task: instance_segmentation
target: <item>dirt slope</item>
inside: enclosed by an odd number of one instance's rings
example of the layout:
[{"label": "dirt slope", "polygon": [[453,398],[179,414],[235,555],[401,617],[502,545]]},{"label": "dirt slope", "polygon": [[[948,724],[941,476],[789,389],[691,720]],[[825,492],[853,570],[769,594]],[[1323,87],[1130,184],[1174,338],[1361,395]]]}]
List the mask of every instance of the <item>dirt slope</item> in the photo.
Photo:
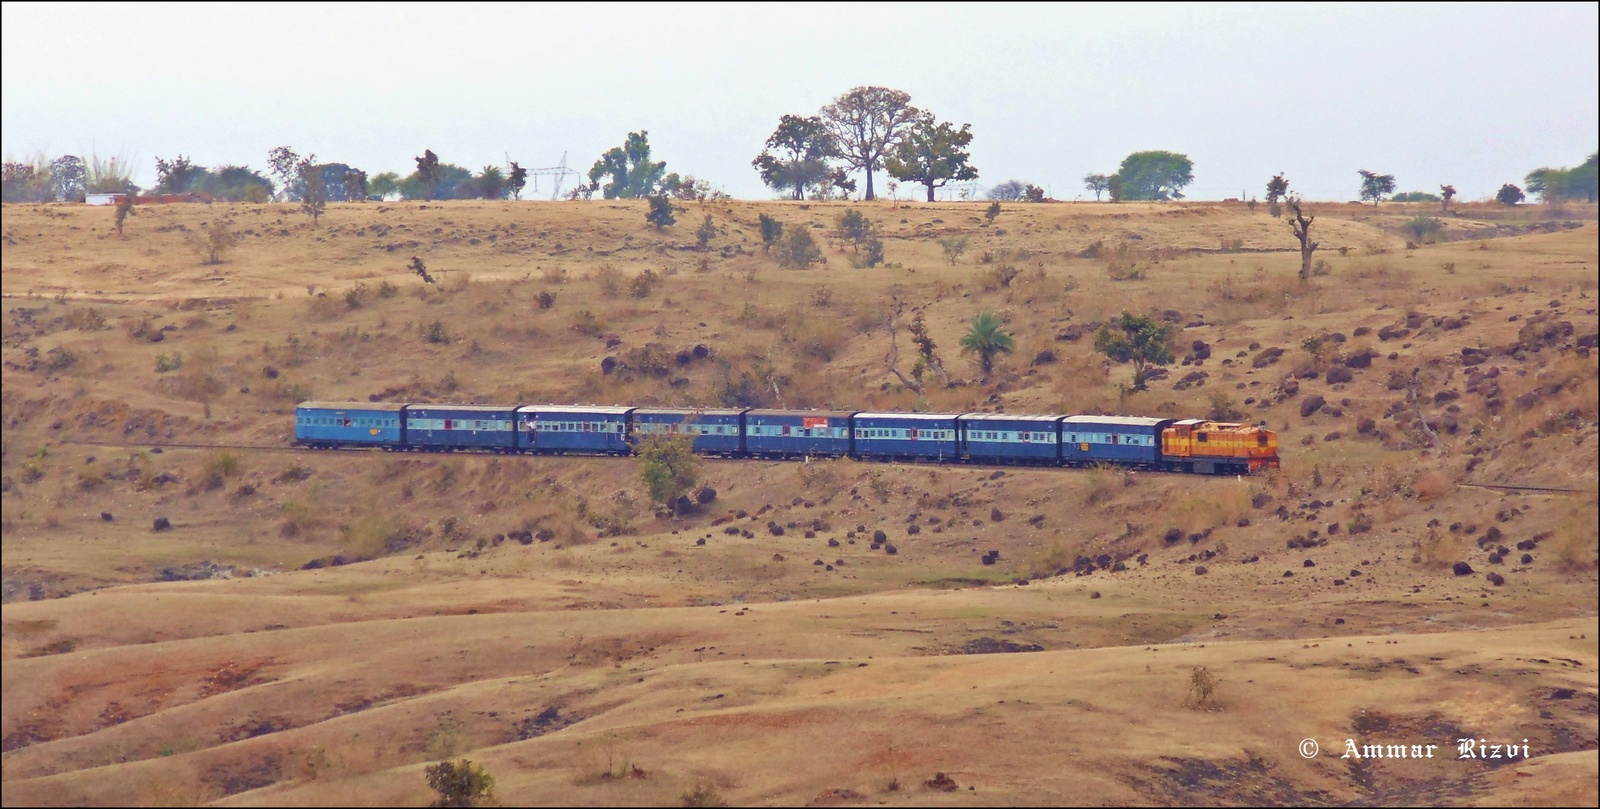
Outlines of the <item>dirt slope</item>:
[{"label": "dirt slope", "polygon": [[[645,225],[642,202],[335,205],[317,228],[286,206],[144,206],[118,238],[106,208],[7,205],[3,225],[3,418],[2,799],[7,804],[392,804],[430,801],[421,768],[451,755],[486,764],[505,804],[674,804],[699,783],[735,803],[1555,804],[1596,802],[1597,407],[1597,209],[1321,205],[1317,272],[1298,280],[1299,252],[1283,221],[1238,205],[1008,205],[992,220],[982,204],[688,203],[664,232]],[[706,461],[700,473],[716,500],[679,520],[654,513],[631,460],[318,453],[289,447],[292,406],[306,398],[402,401],[562,402],[1114,413],[1263,420],[1280,433],[1285,467],[1273,475],[1227,480],[1109,470],[980,469],[861,463]],[[1152,313],[1174,326],[1175,362],[1142,393],[1091,347],[1097,326],[1123,310]],[[1018,344],[987,380],[957,342],[978,311],[1001,313]],[[760,241],[760,214],[815,234],[827,262],[786,270]],[[864,212],[883,237],[886,264],[867,268],[834,226],[847,209]],[[950,382],[928,368],[917,391],[885,367],[891,348],[909,378],[917,359],[907,328],[920,313]],[[1341,760],[1344,743],[1442,744],[1433,760]],[[1530,761],[1458,761],[1456,737],[1529,745]],[[238,238],[219,265],[201,265],[193,240],[215,220]],[[1421,213],[1444,221],[1439,243],[1409,246],[1401,225]],[[1309,761],[1296,748],[1308,737],[1323,749]],[[438,284],[405,269],[420,257]]]}]

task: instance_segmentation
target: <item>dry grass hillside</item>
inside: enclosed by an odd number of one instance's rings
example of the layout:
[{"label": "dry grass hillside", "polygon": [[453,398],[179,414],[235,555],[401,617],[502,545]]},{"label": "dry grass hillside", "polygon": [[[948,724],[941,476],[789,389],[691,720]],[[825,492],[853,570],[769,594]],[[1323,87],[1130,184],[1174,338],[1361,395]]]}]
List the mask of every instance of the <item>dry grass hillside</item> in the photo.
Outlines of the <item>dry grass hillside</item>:
[{"label": "dry grass hillside", "polygon": [[[432,799],[422,767],[460,755],[486,766],[504,804],[673,805],[708,796],[739,804],[1594,804],[1598,799],[1597,561],[1600,231],[1596,207],[1316,206],[1317,270],[1300,281],[1298,248],[1283,221],[1239,205],[1007,204],[992,218],[985,204],[688,202],[664,231],[646,225],[644,203],[395,203],[331,206],[319,225],[282,205],[143,205],[117,234],[110,207],[6,205],[3,220],[3,493],[3,781],[4,804],[422,804]],[[1263,420],[1281,435],[1283,470],[1242,480],[1097,470],[993,469],[869,463],[706,461],[700,473],[716,500],[675,520],[655,512],[632,460],[299,451],[291,446],[293,405],[304,399],[1087,412]],[[1179,360],[1142,393],[1092,349],[1097,324],[1125,310],[1174,323]],[[1017,346],[987,379],[957,347],[966,323],[983,310],[1002,314]],[[814,234],[825,261],[790,270],[761,241],[761,214]],[[885,262],[869,268],[837,229],[845,211],[864,213],[882,235]],[[920,313],[950,378],[906,386],[917,356],[907,329]],[[1434,760],[1341,759],[1345,744],[1443,744]],[[1459,761],[1453,744],[1463,737],[1528,746],[1529,760]],[[1410,244],[1403,225],[1423,213],[1444,224],[1425,244]],[[1309,761],[1296,748],[1309,737],[1324,751]]]}]

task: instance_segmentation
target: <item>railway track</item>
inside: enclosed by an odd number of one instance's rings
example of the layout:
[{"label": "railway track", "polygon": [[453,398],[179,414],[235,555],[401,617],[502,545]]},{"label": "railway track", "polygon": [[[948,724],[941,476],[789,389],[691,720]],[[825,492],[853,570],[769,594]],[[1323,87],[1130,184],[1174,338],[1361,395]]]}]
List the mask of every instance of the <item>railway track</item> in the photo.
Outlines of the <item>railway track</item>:
[{"label": "railway track", "polygon": [[[554,458],[584,457],[589,458],[614,458],[628,457],[611,454],[583,454],[559,455],[519,453],[498,453],[467,450],[455,451],[410,450],[394,452],[378,447],[349,447],[315,448],[297,446],[224,444],[128,442],[63,439],[58,442],[65,445],[122,449],[167,450],[185,449],[196,450],[238,450],[320,455],[331,452],[366,453],[402,456],[415,455],[442,456]],[[1027,464],[993,464],[962,461],[943,461],[932,459],[900,459],[885,461],[870,459],[874,463],[887,463],[934,467],[956,466],[974,469],[1003,470],[1032,469],[1080,469],[1088,467],[1076,467]],[[799,458],[737,458],[714,455],[698,455],[701,460],[713,462],[743,462],[751,460],[806,460]],[[1117,465],[1109,469],[1146,472],[1163,472],[1167,470],[1140,468]],[[817,456],[818,461],[833,459],[840,456]],[[1229,477],[1221,474],[1217,479]]]},{"label": "railway track", "polygon": [[[364,452],[385,453],[380,447],[358,447],[327,449],[312,449],[298,446],[225,444],[127,442],[70,440],[61,440],[62,444],[97,447],[111,447],[129,449],[157,449],[230,450],[275,452],[296,454],[305,453],[323,453],[331,451],[359,453]],[[1565,494],[1585,494],[1587,490],[1574,488],[1535,486],[1516,484],[1499,484],[1464,482],[1457,485],[1476,488],[1536,493]],[[960,463],[960,466],[978,469],[1016,469],[1019,465]],[[456,455],[494,455],[494,453],[460,452],[424,452],[421,454]],[[938,466],[947,465],[936,461],[897,461],[897,463],[915,463],[919,465]],[[738,460],[712,456],[701,456],[706,461]],[[532,455],[527,457],[556,457]],[[1029,468],[1055,468],[1042,466]],[[617,457],[613,456],[592,456],[597,457]]]},{"label": "railway track", "polygon": [[1469,487],[1504,490],[1551,493],[1583,494],[1587,490],[1570,488],[1530,486],[1524,485],[1476,483],[1464,482],[1458,485]]}]

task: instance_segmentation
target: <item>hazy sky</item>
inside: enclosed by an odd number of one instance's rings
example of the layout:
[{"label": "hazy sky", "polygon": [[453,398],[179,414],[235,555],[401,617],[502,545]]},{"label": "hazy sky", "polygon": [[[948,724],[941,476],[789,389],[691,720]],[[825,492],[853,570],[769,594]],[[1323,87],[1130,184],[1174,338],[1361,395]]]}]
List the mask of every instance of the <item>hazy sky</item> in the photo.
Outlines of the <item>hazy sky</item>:
[{"label": "hazy sky", "polygon": [[741,198],[770,198],[750,164],[784,113],[809,114],[856,85],[897,87],[943,120],[973,125],[972,160],[985,187],[1012,178],[1037,183],[1062,200],[1084,195],[1081,176],[1111,171],[1133,150],[1162,149],[1186,153],[1196,165],[1191,199],[1260,194],[1268,177],[1283,170],[1294,188],[1314,199],[1354,199],[1361,168],[1394,174],[1402,192],[1453,183],[1465,200],[1484,198],[1538,166],[1576,166],[1600,143],[1600,5],[1582,4],[906,5],[699,5],[77,4],[7,2],[3,4],[0,149],[8,159],[91,153],[132,159],[140,185],[154,184],[154,158],[185,154],[201,165],[243,164],[264,170],[268,150],[283,144],[368,170],[410,173],[424,148],[473,171],[511,158],[530,168],[566,163],[582,172],[631,130],[647,129],[655,158]]}]

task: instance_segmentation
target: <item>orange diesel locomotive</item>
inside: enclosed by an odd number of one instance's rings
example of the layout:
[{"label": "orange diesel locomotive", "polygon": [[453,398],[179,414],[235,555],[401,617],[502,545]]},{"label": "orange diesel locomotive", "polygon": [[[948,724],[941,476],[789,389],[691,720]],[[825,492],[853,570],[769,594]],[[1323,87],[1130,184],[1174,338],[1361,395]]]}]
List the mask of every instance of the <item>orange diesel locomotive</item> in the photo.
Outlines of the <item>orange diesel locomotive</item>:
[{"label": "orange diesel locomotive", "polygon": [[1162,459],[1165,466],[1173,470],[1205,474],[1239,474],[1279,468],[1277,433],[1260,426],[1194,419],[1174,421],[1162,431]]}]

